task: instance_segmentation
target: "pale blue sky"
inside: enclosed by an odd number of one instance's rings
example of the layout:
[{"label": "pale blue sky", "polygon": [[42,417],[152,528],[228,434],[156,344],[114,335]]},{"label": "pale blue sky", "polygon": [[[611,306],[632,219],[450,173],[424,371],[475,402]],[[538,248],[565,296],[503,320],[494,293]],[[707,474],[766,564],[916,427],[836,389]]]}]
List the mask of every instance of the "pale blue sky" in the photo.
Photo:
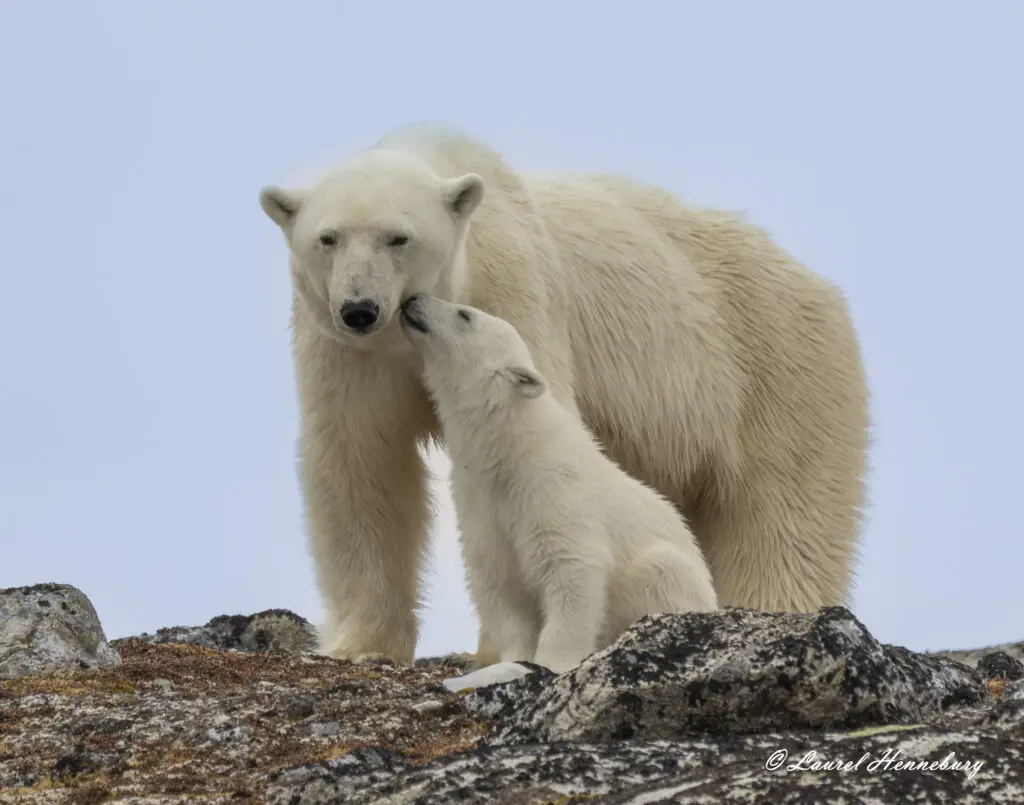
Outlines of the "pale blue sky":
[{"label": "pale blue sky", "polygon": [[[283,238],[258,207],[258,188],[322,167],[406,121],[431,120],[455,125],[493,144],[517,167],[619,171],[658,183],[692,201],[745,210],[800,259],[844,286],[859,328],[872,388],[875,425],[870,513],[859,570],[855,612],[879,638],[924,650],[1024,638],[1024,536],[1015,511],[1021,495],[1024,261],[1024,132],[1020,96],[1024,64],[1024,3],[1016,2],[601,2],[345,0],[341,2],[36,2],[0,4],[0,223],[0,587],[53,580],[74,583],[94,600],[110,637],[281,605],[316,619],[320,613],[304,542],[294,463],[297,418],[287,326],[291,292]],[[443,497],[419,653],[474,648],[475,627],[462,580],[450,503]]]}]

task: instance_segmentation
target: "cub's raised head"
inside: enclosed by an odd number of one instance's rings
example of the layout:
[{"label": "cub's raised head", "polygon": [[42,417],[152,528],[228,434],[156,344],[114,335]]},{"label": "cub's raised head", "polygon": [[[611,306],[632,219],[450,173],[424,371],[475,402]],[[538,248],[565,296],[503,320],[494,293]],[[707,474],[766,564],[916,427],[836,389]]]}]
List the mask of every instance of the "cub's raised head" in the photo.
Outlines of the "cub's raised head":
[{"label": "cub's raised head", "polygon": [[322,332],[339,341],[370,349],[405,346],[396,320],[402,301],[417,293],[429,293],[457,299],[465,270],[464,244],[470,218],[484,196],[484,179],[472,173],[453,178],[441,178],[422,160],[400,151],[373,148],[348,160],[313,186],[299,191],[266,186],[259,195],[262,209],[284,232],[291,254],[292,275],[297,292]]},{"label": "cub's raised head", "polygon": [[435,397],[446,397],[470,404],[500,405],[511,400],[531,400],[539,397],[546,391],[546,383],[535,367],[529,349],[514,327],[504,320],[469,306],[450,303],[429,295],[416,295],[406,301],[401,310],[401,328],[406,337],[423,357],[425,385]]}]

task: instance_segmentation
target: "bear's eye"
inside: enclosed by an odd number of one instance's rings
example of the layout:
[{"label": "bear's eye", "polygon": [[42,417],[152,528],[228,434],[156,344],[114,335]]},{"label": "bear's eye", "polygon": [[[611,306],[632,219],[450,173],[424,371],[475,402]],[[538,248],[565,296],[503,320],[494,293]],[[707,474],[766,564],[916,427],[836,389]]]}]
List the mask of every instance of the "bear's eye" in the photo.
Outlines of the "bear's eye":
[{"label": "bear's eye", "polygon": [[388,237],[386,242],[388,247],[400,247],[405,245],[409,242],[409,237],[405,235],[398,234]]},{"label": "bear's eye", "polygon": [[463,321],[467,322],[471,322],[471,314],[467,311],[463,309],[459,309],[457,314]]},{"label": "bear's eye", "polygon": [[337,245],[337,236],[332,233],[322,233],[318,239],[320,244],[326,247],[333,247]]}]

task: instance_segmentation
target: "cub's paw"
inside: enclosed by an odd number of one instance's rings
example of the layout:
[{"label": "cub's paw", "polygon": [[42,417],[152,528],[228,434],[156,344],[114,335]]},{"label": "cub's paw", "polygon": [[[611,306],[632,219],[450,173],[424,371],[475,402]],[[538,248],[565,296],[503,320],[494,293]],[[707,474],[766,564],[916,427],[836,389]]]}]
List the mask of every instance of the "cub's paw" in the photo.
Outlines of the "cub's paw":
[{"label": "cub's paw", "polygon": [[558,653],[538,652],[533,661],[533,663],[552,672],[557,675],[568,672],[579,666],[582,661],[583,657]]}]

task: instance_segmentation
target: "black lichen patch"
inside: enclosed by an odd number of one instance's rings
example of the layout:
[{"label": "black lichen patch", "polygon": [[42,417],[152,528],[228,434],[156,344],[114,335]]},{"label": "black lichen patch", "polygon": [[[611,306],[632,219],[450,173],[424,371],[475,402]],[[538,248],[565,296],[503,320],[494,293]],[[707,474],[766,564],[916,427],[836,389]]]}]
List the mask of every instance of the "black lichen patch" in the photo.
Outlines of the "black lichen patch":
[{"label": "black lichen patch", "polygon": [[3,596],[15,594],[25,596],[40,594],[55,594],[64,592],[67,588],[65,585],[54,583],[42,583],[40,584],[0,589],[0,596]]},{"label": "black lichen patch", "polygon": [[1000,679],[1010,681],[1015,681],[1024,678],[1024,664],[1002,651],[996,651],[984,656],[979,660],[977,668],[980,675],[986,679]]}]

